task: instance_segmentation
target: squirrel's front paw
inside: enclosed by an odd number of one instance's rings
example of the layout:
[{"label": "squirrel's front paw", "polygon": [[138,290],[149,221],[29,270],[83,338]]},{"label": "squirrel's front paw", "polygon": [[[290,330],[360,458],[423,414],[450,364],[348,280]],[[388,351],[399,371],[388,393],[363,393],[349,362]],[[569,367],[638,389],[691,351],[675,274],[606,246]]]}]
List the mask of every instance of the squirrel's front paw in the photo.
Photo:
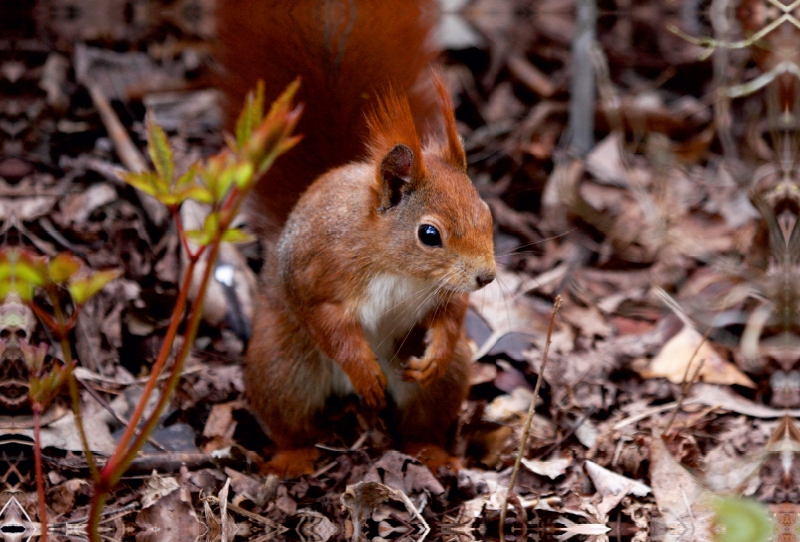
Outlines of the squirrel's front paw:
[{"label": "squirrel's front paw", "polygon": [[422,358],[416,357],[409,358],[405,365],[403,375],[404,380],[416,382],[423,386],[427,386],[436,379],[443,376],[446,363],[431,357],[426,356]]},{"label": "squirrel's front paw", "polygon": [[357,371],[352,367],[346,367],[345,370],[348,374],[354,389],[355,393],[362,397],[366,405],[372,408],[384,407],[385,401],[385,389],[387,384],[387,380],[379,364],[374,360],[370,363],[359,363]]}]

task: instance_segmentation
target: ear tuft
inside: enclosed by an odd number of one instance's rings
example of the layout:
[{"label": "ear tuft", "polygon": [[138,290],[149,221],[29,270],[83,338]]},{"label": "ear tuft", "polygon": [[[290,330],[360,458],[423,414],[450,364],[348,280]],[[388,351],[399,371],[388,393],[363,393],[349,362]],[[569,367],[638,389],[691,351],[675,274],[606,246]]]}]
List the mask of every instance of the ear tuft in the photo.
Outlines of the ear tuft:
[{"label": "ear tuft", "polygon": [[426,172],[422,160],[421,145],[407,97],[398,95],[391,87],[384,92],[378,93],[379,97],[377,105],[369,114],[367,119],[370,132],[369,147],[373,160],[380,163],[400,145],[405,146],[411,153],[412,158],[408,178],[413,179],[419,178]]},{"label": "ear tuft", "polygon": [[433,77],[439,99],[440,109],[442,113],[444,122],[447,142],[446,146],[443,150],[445,160],[454,167],[462,171],[466,171],[466,155],[456,128],[453,103],[449,92],[442,81],[440,73],[434,72]]}]

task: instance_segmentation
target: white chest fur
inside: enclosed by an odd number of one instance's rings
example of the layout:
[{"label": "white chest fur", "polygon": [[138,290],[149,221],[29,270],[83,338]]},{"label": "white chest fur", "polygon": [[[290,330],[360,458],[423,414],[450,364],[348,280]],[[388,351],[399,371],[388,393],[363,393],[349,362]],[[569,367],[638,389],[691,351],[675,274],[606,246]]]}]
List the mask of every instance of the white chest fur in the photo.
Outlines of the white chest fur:
[{"label": "white chest fur", "polygon": [[359,318],[366,335],[375,353],[381,361],[385,361],[391,351],[395,340],[407,334],[414,324],[421,320],[436,303],[436,289],[434,283],[393,274],[383,274],[372,278],[367,289],[367,294],[359,309]]}]

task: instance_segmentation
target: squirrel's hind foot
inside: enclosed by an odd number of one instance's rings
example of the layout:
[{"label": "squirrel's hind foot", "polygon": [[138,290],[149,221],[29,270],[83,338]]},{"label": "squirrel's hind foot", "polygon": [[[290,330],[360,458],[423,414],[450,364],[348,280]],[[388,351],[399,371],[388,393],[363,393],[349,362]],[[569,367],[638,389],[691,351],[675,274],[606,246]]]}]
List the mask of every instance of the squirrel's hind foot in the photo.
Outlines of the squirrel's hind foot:
[{"label": "squirrel's hind foot", "polygon": [[315,462],[321,457],[321,451],[313,447],[288,450],[280,450],[273,455],[270,461],[261,464],[259,470],[261,474],[275,474],[283,478],[295,478],[305,474],[313,474],[315,471]]},{"label": "squirrel's hind foot", "polygon": [[402,447],[402,451],[410,456],[414,457],[428,467],[434,475],[438,475],[440,467],[446,468],[450,473],[455,473],[464,468],[459,458],[450,454],[447,450],[440,446],[435,444],[415,442],[407,442]]}]

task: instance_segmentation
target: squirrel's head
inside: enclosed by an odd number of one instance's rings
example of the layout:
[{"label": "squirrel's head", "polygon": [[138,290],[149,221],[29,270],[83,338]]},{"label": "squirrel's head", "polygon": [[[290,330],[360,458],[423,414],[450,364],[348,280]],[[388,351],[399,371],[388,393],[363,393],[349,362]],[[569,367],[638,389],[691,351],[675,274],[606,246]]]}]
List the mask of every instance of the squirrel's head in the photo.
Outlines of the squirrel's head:
[{"label": "squirrel's head", "polygon": [[449,95],[438,77],[434,77],[444,120],[445,140],[430,142],[423,147],[417,134],[407,101],[390,92],[370,119],[372,157],[378,165],[375,185],[376,207],[375,219],[381,222],[380,229],[386,234],[387,248],[392,254],[387,260],[400,267],[395,272],[433,282],[447,290],[470,292],[478,289],[493,281],[496,273],[494,254],[492,217],[488,206],[480,197],[466,173],[466,156],[456,130],[453,108]]}]

